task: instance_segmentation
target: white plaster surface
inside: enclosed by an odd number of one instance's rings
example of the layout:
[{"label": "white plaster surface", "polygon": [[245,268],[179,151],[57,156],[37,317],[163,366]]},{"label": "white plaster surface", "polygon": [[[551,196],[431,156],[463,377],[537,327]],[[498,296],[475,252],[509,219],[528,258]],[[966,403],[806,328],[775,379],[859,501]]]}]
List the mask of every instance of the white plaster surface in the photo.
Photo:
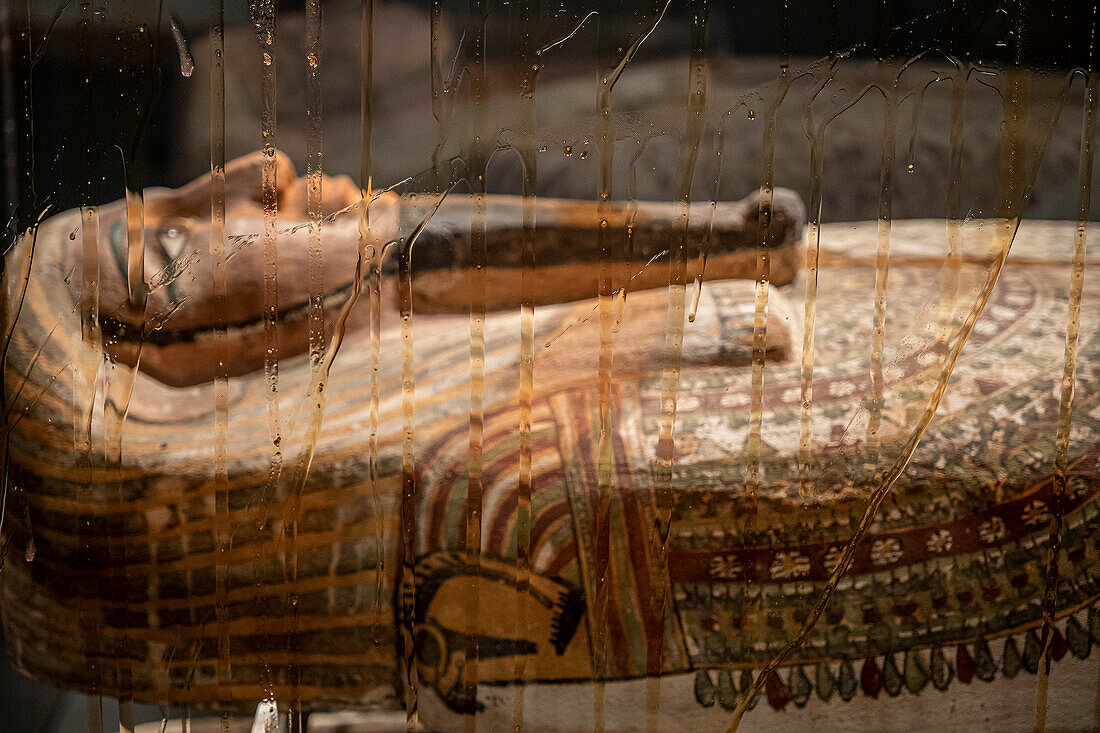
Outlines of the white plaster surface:
[{"label": "white plaster surface", "polygon": [[[783,711],[772,710],[763,699],[745,717],[739,729],[741,733],[906,733],[921,731],[952,733],[1021,733],[1035,729],[1037,676],[1022,672],[1012,680],[997,676],[991,683],[977,680],[965,685],[956,680],[942,693],[930,684],[917,696],[904,691],[895,698],[883,691],[877,700],[865,697],[861,691],[848,703],[836,696],[827,704],[812,695],[805,708],[799,709],[790,702]],[[1050,733],[1073,733],[1096,730],[1096,704],[1100,667],[1100,654],[1094,651],[1088,659],[1080,660],[1068,655],[1052,666],[1046,731]],[[526,733],[575,733],[595,730],[594,684],[529,684],[525,690],[522,730]],[[705,709],[694,701],[693,673],[665,677],[660,682],[659,731],[725,731],[733,718],[718,705]],[[654,684],[644,679],[606,684],[604,696],[604,728],[607,733],[647,731],[647,699]],[[486,709],[477,718],[479,731],[514,731],[515,695],[520,687],[481,686],[479,697]],[[448,711],[431,690],[421,689],[421,720],[430,731],[466,731],[465,719]],[[997,659],[1000,644],[991,645]]]}]

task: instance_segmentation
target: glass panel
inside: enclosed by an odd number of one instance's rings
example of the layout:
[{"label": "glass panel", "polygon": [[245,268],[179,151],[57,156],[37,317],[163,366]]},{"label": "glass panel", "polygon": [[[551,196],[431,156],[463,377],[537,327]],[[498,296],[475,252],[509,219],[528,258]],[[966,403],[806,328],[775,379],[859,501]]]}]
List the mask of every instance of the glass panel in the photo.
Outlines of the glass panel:
[{"label": "glass panel", "polygon": [[1096,11],[1063,0],[755,3],[494,0],[186,2],[0,0],[0,116],[3,144],[3,469],[0,493],[0,614],[6,651],[0,667],[0,728],[23,730],[738,730],[1092,730],[1098,695],[1097,474],[1100,457],[1100,289],[1087,253],[1097,106]]}]

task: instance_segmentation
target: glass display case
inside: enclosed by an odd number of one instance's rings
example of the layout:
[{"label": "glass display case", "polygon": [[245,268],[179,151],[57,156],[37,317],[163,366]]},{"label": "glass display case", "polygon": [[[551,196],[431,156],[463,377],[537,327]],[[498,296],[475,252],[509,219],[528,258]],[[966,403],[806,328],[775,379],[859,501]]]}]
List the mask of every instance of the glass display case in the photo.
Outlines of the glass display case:
[{"label": "glass display case", "polygon": [[1089,246],[1097,106],[1096,9],[1061,0],[730,3],[501,0],[0,1],[3,466],[0,487],[0,731],[250,731],[735,731],[1086,731],[1099,721],[1100,670],[1090,648],[1100,641],[1100,285]]}]

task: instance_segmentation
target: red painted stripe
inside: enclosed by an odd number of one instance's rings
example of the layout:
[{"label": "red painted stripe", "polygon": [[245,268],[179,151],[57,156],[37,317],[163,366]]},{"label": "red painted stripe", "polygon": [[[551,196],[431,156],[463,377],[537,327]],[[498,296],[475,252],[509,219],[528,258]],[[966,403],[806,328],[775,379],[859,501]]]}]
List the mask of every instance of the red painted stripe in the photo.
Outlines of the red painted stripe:
[{"label": "red painted stripe", "polygon": [[[651,528],[646,521],[645,514],[640,505],[639,493],[632,474],[627,470],[619,470],[620,494],[623,510],[629,562],[635,589],[635,599],[645,628],[646,658],[646,674],[659,674],[664,643],[664,621],[663,616],[652,601],[656,598],[651,583],[652,568],[648,551]],[[628,467],[630,459],[619,433],[614,433],[613,447],[616,464],[621,467]]]},{"label": "red painted stripe", "polygon": [[[489,544],[489,551],[502,558],[507,554],[510,537],[517,518],[519,495],[519,488],[517,484],[507,495],[498,506],[498,510],[492,519]],[[563,483],[564,477],[559,464],[542,473],[532,476],[531,494],[532,498],[549,487]],[[538,529],[549,507],[545,507],[543,512],[532,520],[530,548],[536,547],[539,536]],[[560,503],[566,514],[570,511],[567,498]]]},{"label": "red painted stripe", "polygon": [[[426,499],[430,504],[431,522],[428,535],[429,551],[444,549],[444,539],[446,527],[446,514],[450,499],[456,485],[461,478],[468,477],[468,443],[464,440],[458,445],[465,446],[467,450],[455,450],[453,458],[443,473],[433,483],[423,479],[422,485],[431,485]],[[510,426],[491,433],[487,433],[484,438],[484,444],[490,444],[514,432],[514,426]],[[456,427],[448,433],[452,440],[458,440],[460,435],[470,429],[467,423]],[[459,537],[465,536],[465,519],[459,519]]]}]

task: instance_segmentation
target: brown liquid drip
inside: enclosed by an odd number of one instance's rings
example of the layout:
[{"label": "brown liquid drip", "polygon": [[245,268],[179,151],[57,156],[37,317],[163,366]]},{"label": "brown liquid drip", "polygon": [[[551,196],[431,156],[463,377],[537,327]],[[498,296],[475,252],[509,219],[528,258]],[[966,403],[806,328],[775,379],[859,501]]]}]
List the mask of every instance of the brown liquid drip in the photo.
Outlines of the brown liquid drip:
[{"label": "brown liquid drip", "polygon": [[[278,256],[276,240],[277,197],[276,178],[277,174],[276,143],[276,109],[275,50],[274,40],[276,13],[272,0],[262,0],[256,8],[261,55],[261,134],[263,159],[261,173],[261,197],[263,212],[263,321],[265,352],[264,370],[267,386],[267,406],[269,425],[269,437],[272,448],[266,492],[271,492],[278,484],[282,469],[282,435],[279,404],[278,325]],[[288,546],[287,559],[290,564],[294,563],[295,550],[292,543]],[[291,597],[288,601],[293,607],[294,601]]]},{"label": "brown liquid drip", "polygon": [[1100,87],[1100,78],[1094,73],[1089,75],[1085,95],[1079,161],[1077,214],[1067,322],[1064,366],[1059,404],[1059,422],[1056,436],[1053,487],[1053,507],[1048,546],[1043,603],[1042,651],[1038,673],[1037,686],[1035,731],[1042,733],[1046,726],[1051,650],[1057,599],[1056,592],[1060,570],[1059,557],[1064,520],[1070,436],[1077,362],[1082,294],[1085,272],[1087,231],[1090,212],[1093,159],[1093,144]]},{"label": "brown liquid drip", "polygon": [[443,75],[443,58],[441,48],[443,31],[442,0],[432,0],[431,19],[431,101],[433,115],[438,125],[438,137],[436,146],[432,154],[432,171],[439,179],[441,158],[447,138],[447,127],[453,107],[454,76],[457,71],[458,53],[461,53],[461,42],[451,69],[451,75],[445,79]]},{"label": "brown liquid drip", "polygon": [[322,12],[320,0],[306,0],[306,73],[307,201],[309,256],[309,338],[310,358],[315,376],[325,344],[323,301],[324,287],[322,241],[322,183],[323,163],[322,86],[320,64],[322,45]]},{"label": "brown liquid drip", "polygon": [[811,105],[835,78],[836,70],[834,65],[816,86],[807,103],[804,114],[805,128],[811,132],[810,166],[811,170],[810,185],[809,220],[807,230],[807,276],[804,303],[803,341],[800,370],[800,426],[798,468],[800,500],[803,506],[816,502],[814,485],[810,478],[812,454],[811,432],[813,397],[813,379],[820,245],[822,200],[823,196],[825,135],[827,128],[836,118],[862,100],[870,91],[880,89],[874,85],[868,85],[826,115],[819,126],[814,124]]},{"label": "brown liquid drip", "polygon": [[[260,195],[263,213],[262,252],[264,370],[266,389],[265,395],[270,451],[267,480],[254,501],[259,510],[256,524],[262,531],[267,521],[267,509],[276,496],[283,471],[284,436],[282,430],[279,399],[278,277],[277,225],[278,207],[277,189],[275,44],[276,10],[272,0],[263,0],[252,7],[259,42],[262,157]],[[298,573],[298,507],[292,496],[285,506],[283,519],[286,541],[283,550],[284,573],[288,579],[288,592],[285,601],[288,615],[295,619],[298,600],[295,583]],[[272,684],[269,671],[264,671],[262,683],[270,697]],[[295,700],[288,700],[287,705],[294,706]],[[287,654],[293,653],[288,641]],[[258,544],[257,553],[264,552]],[[255,582],[260,583],[258,573]]]},{"label": "brown liquid drip", "polygon": [[596,574],[599,584],[596,589],[592,615],[594,694],[594,733],[602,733],[604,728],[605,680],[607,673],[607,640],[604,632],[608,608],[608,574],[610,567],[610,517],[612,497],[612,448],[611,377],[613,366],[612,242],[610,228],[614,136],[611,109],[612,77],[608,75],[601,79],[598,95],[598,127],[597,148],[600,168],[597,207],[597,246],[600,258],[598,277],[599,348],[597,384],[598,392],[599,430],[597,457],[598,502],[594,527]]},{"label": "brown liquid drip", "polygon": [[179,60],[181,77],[190,77],[194,70],[194,61],[188,45],[188,41],[184,34],[178,18],[173,11],[170,15],[170,31],[177,49]]},{"label": "brown liquid drip", "polygon": [[[407,733],[412,733],[417,729],[419,720],[419,674],[416,666],[415,633],[416,557],[417,509],[414,443],[415,419],[415,383],[412,308],[413,298],[411,264],[412,251],[423,225],[411,235],[398,264],[398,288],[401,319],[402,377],[401,381],[403,430],[402,457],[401,540],[399,544],[401,563],[401,581],[399,590],[401,646]],[[439,155],[443,146],[441,52],[442,0],[433,0],[431,10],[430,64],[431,68],[431,101],[433,113],[440,125],[440,141],[433,155],[433,172],[439,181]],[[436,207],[445,199],[446,192],[442,192]]]},{"label": "brown liquid drip", "polygon": [[724,120],[715,131],[715,149],[714,172],[711,189],[707,225],[698,258],[697,275],[695,279],[687,318],[689,323],[695,323],[701,298],[702,288],[713,230],[714,217],[719,195],[722,166],[722,158],[724,146]]},{"label": "brown liquid drip", "polygon": [[811,132],[810,161],[810,198],[808,208],[807,247],[806,258],[806,279],[804,303],[803,339],[800,369],[800,425],[798,466],[800,503],[805,506],[814,502],[814,487],[810,479],[810,462],[812,457],[811,430],[816,313],[818,283],[824,170],[824,137],[827,123],[836,117],[832,115],[818,127],[814,125],[812,117],[812,104],[834,78],[836,69],[832,69],[818,84],[810,96],[804,109],[805,128]]},{"label": "brown liquid drip", "polygon": [[597,146],[600,167],[597,204],[597,245],[600,257],[598,276],[599,341],[600,345],[597,382],[600,430],[597,451],[597,479],[599,502],[596,512],[594,532],[595,536],[596,574],[599,579],[595,602],[589,606],[593,637],[600,636],[592,645],[594,687],[594,733],[603,733],[605,722],[605,700],[607,669],[607,636],[603,631],[607,614],[610,561],[610,519],[614,489],[612,477],[614,472],[612,437],[611,380],[613,365],[614,297],[613,284],[611,214],[613,155],[615,137],[612,113],[612,93],[615,85],[640,47],[662,20],[670,4],[668,0],[646,32],[638,36],[615,65],[601,70],[597,95]]},{"label": "brown liquid drip", "polygon": [[[323,364],[324,328],[323,295],[324,290],[322,248],[322,99],[319,59],[321,51],[322,13],[319,0],[307,0],[305,11],[306,39],[306,129],[308,250],[309,308],[308,319],[311,378],[308,393],[309,424],[305,447],[291,486],[289,534],[293,557],[291,576],[291,633],[288,638],[288,655],[291,659],[297,650],[299,625],[297,590],[293,587],[298,574],[297,542],[302,502],[320,431],[326,402],[325,388],[331,363]],[[291,733],[300,733],[302,726],[301,696],[299,691],[301,674],[300,665],[295,663],[289,671],[290,692],[288,726]],[[274,700],[273,688],[269,687],[269,699]]]},{"label": "brown liquid drip", "polygon": [[[117,499],[120,511],[125,502],[122,481],[123,431],[133,391],[141,349],[141,339],[123,345],[117,350],[115,359],[108,362],[104,386],[104,445],[106,466],[118,470]],[[125,319],[143,330],[146,316],[147,288],[144,278],[144,201],[136,170],[133,166],[126,166],[126,256],[128,299],[124,305]],[[118,674],[120,730],[126,733],[133,730],[132,694],[132,667],[127,659],[119,666]],[[126,550],[120,543],[114,568],[124,569],[126,565]]]},{"label": "brown liquid drip", "polygon": [[[904,170],[910,174],[916,172],[916,148],[919,132],[919,124],[928,90],[942,79],[937,72],[936,77],[923,84],[918,91],[911,115],[909,139],[906,154],[906,164]],[[895,79],[895,107],[897,103],[896,90],[898,79]],[[903,72],[909,64],[902,68]]]},{"label": "brown liquid drip", "polygon": [[[373,186],[373,164],[374,10],[373,0],[366,0],[362,5],[359,30],[360,58],[360,119],[361,149],[359,182],[361,198],[358,207],[359,247],[357,255],[355,295],[354,301],[358,301],[364,267],[369,256],[377,270],[385,256],[385,251],[379,251],[371,233],[370,207],[380,193],[375,193]],[[372,440],[368,458],[373,507],[376,516],[382,516],[382,503],[377,483],[377,441],[380,346],[375,346],[380,337],[380,281],[376,298],[372,300],[372,314],[370,322],[372,351],[371,411]],[[381,611],[385,570],[385,531],[376,536],[376,562],[375,611]],[[410,703],[407,707],[406,726],[415,727],[418,713],[414,688]],[[347,321],[354,304],[350,300],[341,311],[338,329],[339,339],[343,339]],[[334,361],[340,344],[335,338],[329,348]],[[375,645],[381,645],[382,639],[376,635]],[[391,244],[385,243],[383,250]]]},{"label": "brown liquid drip", "polygon": [[[537,0],[524,0],[518,9],[523,20],[521,30],[525,40],[519,52],[520,65],[523,70],[519,87],[519,116],[517,149],[523,169],[523,195],[521,255],[522,264],[521,275],[519,382],[517,394],[520,434],[516,528],[516,638],[528,638],[527,614],[519,610],[525,608],[530,594],[532,508],[532,403],[534,387],[534,286],[537,171],[537,156],[535,146],[535,97],[540,50],[535,48],[539,16]],[[528,674],[527,655],[516,655],[513,676],[517,683],[514,695],[512,726],[515,732],[521,731],[524,723],[525,686]]]},{"label": "brown liquid drip", "polygon": [[[100,371],[103,358],[103,345],[99,322],[99,225],[98,206],[81,207],[82,267],[82,282],[80,304],[82,339],[82,362],[74,371],[74,414],[80,416],[74,435],[74,449],[85,477],[78,489],[78,500],[83,503],[91,501],[93,480],[92,467],[92,425],[96,396],[101,383]],[[82,614],[81,621],[84,632],[85,657],[102,658],[99,616],[94,614]],[[82,516],[80,520],[79,539],[84,560],[90,567],[94,561],[92,548],[95,528],[90,516]],[[89,733],[103,733],[102,700],[98,693],[88,696]],[[102,672],[98,661],[86,660],[92,677],[98,687],[102,678]]]},{"label": "brown liquid drip", "polygon": [[635,276],[632,271],[634,253],[635,231],[638,209],[637,182],[637,163],[646,148],[646,140],[637,139],[635,152],[630,161],[628,168],[626,191],[627,195],[627,205],[625,217],[625,246],[623,258],[624,265],[622,278],[616,294],[615,309],[615,318],[612,330],[616,334],[620,331],[625,315],[626,302],[631,282]]},{"label": "brown liquid drip", "polygon": [[947,206],[947,231],[948,255],[942,272],[947,284],[941,296],[940,312],[942,323],[938,339],[945,344],[949,337],[950,321],[958,301],[960,276],[962,260],[962,225],[966,215],[962,202],[962,182],[966,91],[970,70],[952,57],[955,69],[952,79],[951,118],[949,137],[949,184]]},{"label": "brown liquid drip", "polygon": [[[311,344],[311,377],[309,389],[309,421],[302,455],[292,481],[288,506],[292,536],[295,540],[302,499],[322,426],[327,399],[327,387],[332,369],[346,335],[349,318],[362,296],[363,280],[368,280],[369,322],[372,363],[369,404],[368,477],[376,516],[382,515],[377,479],[379,404],[378,376],[380,364],[381,262],[389,245],[378,248],[374,243],[370,228],[369,209],[375,197],[370,190],[371,17],[372,8],[370,2],[364,6],[362,25],[364,78],[362,91],[363,143],[361,198],[358,204],[359,232],[356,266],[350,295],[338,314],[328,346],[318,354]],[[318,244],[322,219],[320,209],[322,172],[319,166],[310,171],[309,191],[310,227],[316,227]],[[380,607],[383,595],[385,530],[376,535],[375,603]],[[310,17],[317,49],[307,56],[312,75],[318,66],[320,8]],[[288,718],[291,730],[301,730],[303,717],[296,692]],[[312,275],[315,265],[319,274],[321,250],[311,248],[311,305],[324,305],[315,299],[313,288],[316,281]],[[310,147],[319,153],[321,128],[313,130],[318,137],[310,140]],[[297,629],[297,597],[292,599],[292,615]],[[297,561],[295,557],[290,576],[292,585],[297,576]]]},{"label": "brown liquid drip", "polygon": [[415,421],[415,381],[412,327],[412,304],[411,249],[416,239],[412,239],[400,258],[398,274],[398,288],[401,318],[402,381],[401,380],[403,433],[402,446],[402,478],[400,555],[402,559],[401,578],[398,594],[401,624],[400,637],[405,677],[406,726],[409,731],[415,730],[418,712],[418,674],[415,663],[414,634],[415,563],[416,513],[416,497],[414,441]]},{"label": "brown liquid drip", "polygon": [[98,378],[103,346],[99,320],[99,213],[97,205],[81,207],[82,269],[82,283],[79,308],[81,319],[81,333],[86,359],[81,365],[80,373],[83,377],[86,400],[82,400],[83,413],[77,449],[86,454],[91,451],[91,414],[95,393],[95,384]]},{"label": "brown liquid drip", "polygon": [[[278,280],[277,218],[278,210],[276,139],[276,53],[275,40],[277,13],[274,0],[260,0],[251,7],[260,49],[260,108],[262,162],[261,167],[260,198],[263,213],[262,254],[264,368],[269,441],[271,446],[267,480],[255,502],[257,508],[256,527],[261,532],[267,527],[269,508],[278,496],[283,472],[286,437],[283,433],[279,395]],[[283,523],[286,540],[283,553],[284,573],[288,579],[286,605],[292,628],[297,624],[298,529],[300,508],[292,495],[284,507]],[[270,669],[265,667],[260,681],[268,699],[272,699],[274,683]],[[293,710],[298,704],[293,681],[297,673],[296,669],[290,669],[291,699],[285,702]],[[256,566],[260,565],[264,551],[263,543],[256,543]],[[292,633],[287,636],[286,654],[292,656]],[[253,576],[258,592],[263,581],[257,571]],[[234,528],[230,527],[230,544]],[[261,616],[260,630],[265,626]]]},{"label": "brown liquid drip", "polygon": [[[228,565],[223,559],[230,546],[228,470],[228,431],[229,409],[228,372],[228,340],[227,327],[224,318],[213,328],[217,362],[214,378],[214,477],[215,485],[214,538],[219,558],[215,563],[215,616],[217,627],[218,659],[217,668],[218,696],[220,704],[228,704],[231,675],[231,651],[228,630],[227,594],[228,590]],[[210,250],[215,311],[224,315],[227,301],[227,281],[225,237],[226,191],[225,168],[225,90],[224,53],[224,15],[223,0],[212,0],[212,23],[210,35],[210,129],[211,221]]]},{"label": "brown liquid drip", "polygon": [[646,708],[646,730],[655,733],[659,723],[660,689],[664,655],[664,629],[669,589],[667,577],[668,545],[674,499],[672,474],[675,456],[675,421],[684,334],[687,256],[691,193],[705,119],[707,82],[706,44],[707,0],[693,2],[686,127],[681,155],[677,197],[680,237],[674,238],[669,260],[669,286],[660,424],[655,481],[655,524],[650,542],[656,547],[656,572],[653,580],[654,594],[650,616],[646,623],[647,685]]},{"label": "brown liquid drip", "polygon": [[416,227],[404,245],[398,261],[398,299],[401,318],[401,337],[402,367],[401,380],[403,433],[402,444],[402,484],[399,556],[402,560],[400,585],[398,592],[400,645],[405,676],[406,729],[411,733],[417,729],[419,682],[415,659],[414,637],[415,613],[415,550],[417,526],[416,509],[416,476],[414,446],[415,424],[415,384],[412,309],[413,298],[411,264],[412,250],[424,229],[445,198],[449,189],[442,193],[433,208]]},{"label": "brown liquid drip", "polygon": [[758,248],[757,279],[755,290],[749,430],[745,448],[746,474],[746,499],[754,512],[759,484],[760,456],[762,436],[764,365],[766,346],[766,326],[768,314],[768,287],[770,279],[770,253],[763,245],[767,240],[771,221],[771,211],[774,181],[774,149],[776,120],[780,106],[784,100],[793,80],[787,65],[783,63],[780,67],[775,98],[768,109],[762,144],[763,174],[758,219],[761,235],[761,244]]},{"label": "brown liquid drip", "polygon": [[[378,444],[380,391],[379,384],[381,361],[381,264],[391,243],[387,243],[380,250],[373,244],[368,274],[369,337],[371,357],[371,366],[368,422],[369,426],[368,445],[368,478],[376,516],[382,516],[382,506],[378,483]],[[380,609],[383,595],[385,531],[376,535],[376,550],[377,556],[375,597],[376,609]],[[325,366],[319,391],[323,391],[338,349],[332,348],[332,357]],[[346,315],[341,330],[341,339],[346,326]],[[318,409],[318,421],[323,410],[323,406]],[[317,435],[312,436],[314,443]]]},{"label": "brown liquid drip", "polygon": [[[472,139],[468,163],[470,188],[473,195],[473,212],[470,236],[470,260],[473,270],[470,316],[470,374],[469,453],[467,477],[465,555],[466,571],[474,584],[467,610],[469,628],[474,637],[472,653],[467,655],[463,672],[463,682],[471,696],[476,699],[479,686],[479,664],[480,646],[478,640],[481,610],[475,580],[480,565],[482,538],[484,422],[485,416],[483,401],[485,385],[485,303],[487,255],[486,234],[486,174],[488,161],[484,104],[486,95],[485,24],[487,9],[481,0],[470,0],[469,52],[467,70],[470,86],[470,131]],[[466,732],[471,733],[477,729],[476,713],[466,717]]]},{"label": "brown liquid drip", "polygon": [[875,296],[872,329],[872,342],[870,364],[871,395],[868,404],[868,424],[865,437],[865,468],[875,475],[874,483],[878,483],[878,464],[881,439],[880,432],[885,401],[885,388],[883,376],[883,366],[885,343],[885,328],[892,212],[893,177],[896,140],[897,95],[900,72],[891,83],[884,84],[882,90],[885,103],[880,178],[875,280]]}]

